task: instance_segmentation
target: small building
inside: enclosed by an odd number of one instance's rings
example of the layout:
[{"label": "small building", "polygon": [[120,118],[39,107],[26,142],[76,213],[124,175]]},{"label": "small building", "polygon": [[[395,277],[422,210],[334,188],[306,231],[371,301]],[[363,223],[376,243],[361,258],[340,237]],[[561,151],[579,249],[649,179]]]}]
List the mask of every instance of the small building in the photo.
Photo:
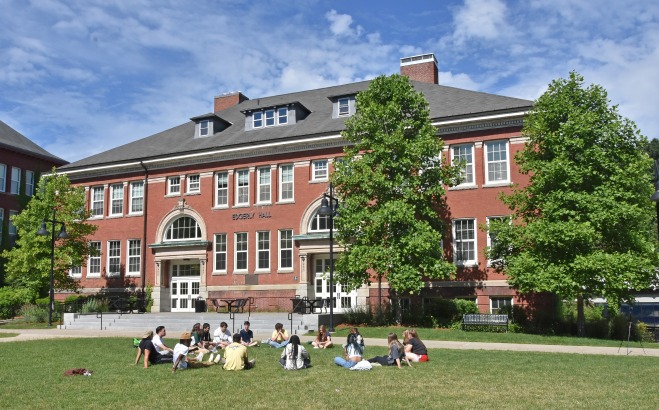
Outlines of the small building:
[{"label": "small building", "polygon": [[[196,298],[253,297],[260,310],[290,309],[292,297],[328,297],[329,230],[327,217],[318,215],[322,194],[327,190],[334,159],[341,156],[346,142],[340,135],[347,119],[355,113],[355,96],[369,86],[369,80],[319,89],[251,99],[239,92],[216,96],[213,112],[197,115],[181,125],[58,168],[76,185],[85,186],[93,223],[99,228],[90,242],[102,255],[90,258],[85,266],[71,269],[86,293],[152,287],[153,311],[194,311]],[[441,245],[460,269],[455,281],[428,281],[419,299],[442,297],[468,298],[476,301],[482,311],[496,312],[500,307],[521,302],[504,277],[490,268],[484,253],[489,235],[479,228],[493,218],[505,217],[510,212],[497,198],[500,192],[509,192],[511,184],[528,183],[511,158],[525,145],[521,133],[524,116],[532,106],[531,101],[438,85],[437,61],[433,53],[400,59],[400,70],[428,100],[432,121],[445,144],[445,160],[463,159],[465,182],[448,190],[451,231]],[[349,291],[336,283],[337,311],[378,301],[376,285]]]}]

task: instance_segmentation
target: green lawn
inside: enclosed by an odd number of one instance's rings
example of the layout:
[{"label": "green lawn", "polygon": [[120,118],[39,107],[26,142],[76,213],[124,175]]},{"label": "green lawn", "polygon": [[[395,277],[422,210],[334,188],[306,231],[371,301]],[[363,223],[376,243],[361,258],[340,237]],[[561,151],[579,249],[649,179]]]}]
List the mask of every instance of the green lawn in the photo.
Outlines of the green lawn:
[{"label": "green lawn", "polygon": [[[260,409],[315,409],[322,408],[383,409],[412,407],[417,408],[506,408],[517,409],[542,408],[655,409],[658,402],[654,394],[659,376],[659,358],[634,356],[610,356],[489,351],[430,350],[431,361],[403,369],[379,367],[367,372],[354,372],[337,367],[332,362],[334,356],[340,353],[340,348],[321,350],[310,349],[313,368],[295,372],[282,370],[277,360],[281,351],[263,346],[249,349],[250,357],[257,359],[256,369],[240,372],[225,372],[218,366],[202,369],[191,369],[172,374],[169,364],[144,369],[133,365],[135,351],[129,338],[96,338],[0,343],[0,359],[4,366],[0,374],[0,407],[57,408],[198,408],[222,407]],[[64,370],[81,367],[93,370],[93,376],[63,376]],[[384,347],[367,347],[367,356],[386,353]]]},{"label": "green lawn", "polygon": [[0,338],[9,338],[14,337],[18,335],[18,333],[8,333],[0,332]]}]

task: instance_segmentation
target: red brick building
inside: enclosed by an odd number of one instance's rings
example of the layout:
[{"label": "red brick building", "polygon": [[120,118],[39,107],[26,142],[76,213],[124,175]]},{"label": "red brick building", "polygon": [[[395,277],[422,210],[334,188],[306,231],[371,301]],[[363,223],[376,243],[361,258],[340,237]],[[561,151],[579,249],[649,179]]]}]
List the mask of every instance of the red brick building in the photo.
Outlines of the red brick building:
[{"label": "red brick building", "polygon": [[[72,269],[72,274],[79,277],[85,292],[153,286],[154,311],[194,311],[193,299],[200,297],[253,297],[260,309],[289,309],[292,296],[329,297],[329,288],[324,273],[329,262],[328,219],[317,215],[323,191],[327,190],[333,159],[341,155],[345,142],[340,135],[346,119],[355,113],[355,95],[369,86],[368,81],[256,99],[237,93],[217,96],[212,113],[197,116],[182,125],[59,168],[75,183],[85,187],[98,230],[91,243],[101,251],[101,257],[90,258],[86,266]],[[421,298],[443,296],[475,299],[482,311],[496,310],[501,305],[519,302],[503,277],[489,269],[483,250],[487,245],[487,233],[480,229],[490,218],[506,216],[509,212],[496,198],[513,183],[526,183],[511,158],[525,144],[520,135],[523,118],[533,102],[438,85],[437,62],[432,54],[401,59],[401,73],[412,78],[414,87],[428,99],[432,121],[446,144],[446,161],[458,157],[466,162],[464,183],[448,191],[452,231],[442,245],[459,267],[458,281],[429,281]],[[375,302],[377,290],[375,285],[347,293],[339,284],[336,290],[337,310]]]}]

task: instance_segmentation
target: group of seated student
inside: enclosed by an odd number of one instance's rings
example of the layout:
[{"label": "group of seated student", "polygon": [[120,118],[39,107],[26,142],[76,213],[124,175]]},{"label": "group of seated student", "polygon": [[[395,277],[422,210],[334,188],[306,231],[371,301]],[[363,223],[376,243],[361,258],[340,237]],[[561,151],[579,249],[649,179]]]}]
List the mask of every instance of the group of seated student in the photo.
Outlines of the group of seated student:
[{"label": "group of seated student", "polygon": [[427,349],[425,345],[420,339],[415,329],[408,329],[403,332],[403,342],[405,346],[405,355],[408,360],[414,362],[425,362],[429,360],[428,353]]},{"label": "group of seated student", "polygon": [[409,360],[407,360],[405,352],[404,347],[398,339],[397,334],[392,332],[388,334],[388,346],[389,350],[387,356],[376,356],[367,360],[371,363],[377,363],[383,366],[389,366],[396,365],[399,369],[402,368],[401,362],[405,362],[411,367]]},{"label": "group of seated student", "polygon": [[241,343],[241,335],[236,333],[232,337],[232,343],[226,346],[223,358],[219,353],[216,358],[207,361],[203,361],[204,352],[200,352],[196,357],[189,357],[190,350],[190,346],[192,342],[192,335],[186,332],[181,335],[179,342],[174,348],[173,361],[173,372],[188,368],[195,368],[206,367],[221,363],[223,364],[223,369],[228,370],[240,370],[252,368],[255,364],[255,359],[249,361],[246,346]]}]

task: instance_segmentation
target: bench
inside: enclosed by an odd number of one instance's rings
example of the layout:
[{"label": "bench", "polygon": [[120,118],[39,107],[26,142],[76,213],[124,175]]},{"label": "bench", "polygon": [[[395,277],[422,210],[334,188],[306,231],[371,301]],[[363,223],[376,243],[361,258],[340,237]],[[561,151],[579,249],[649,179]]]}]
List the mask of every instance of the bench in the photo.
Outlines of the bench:
[{"label": "bench", "polygon": [[464,314],[462,321],[462,329],[467,330],[474,327],[477,330],[491,330],[505,327],[506,334],[508,330],[508,315],[504,314]]}]

